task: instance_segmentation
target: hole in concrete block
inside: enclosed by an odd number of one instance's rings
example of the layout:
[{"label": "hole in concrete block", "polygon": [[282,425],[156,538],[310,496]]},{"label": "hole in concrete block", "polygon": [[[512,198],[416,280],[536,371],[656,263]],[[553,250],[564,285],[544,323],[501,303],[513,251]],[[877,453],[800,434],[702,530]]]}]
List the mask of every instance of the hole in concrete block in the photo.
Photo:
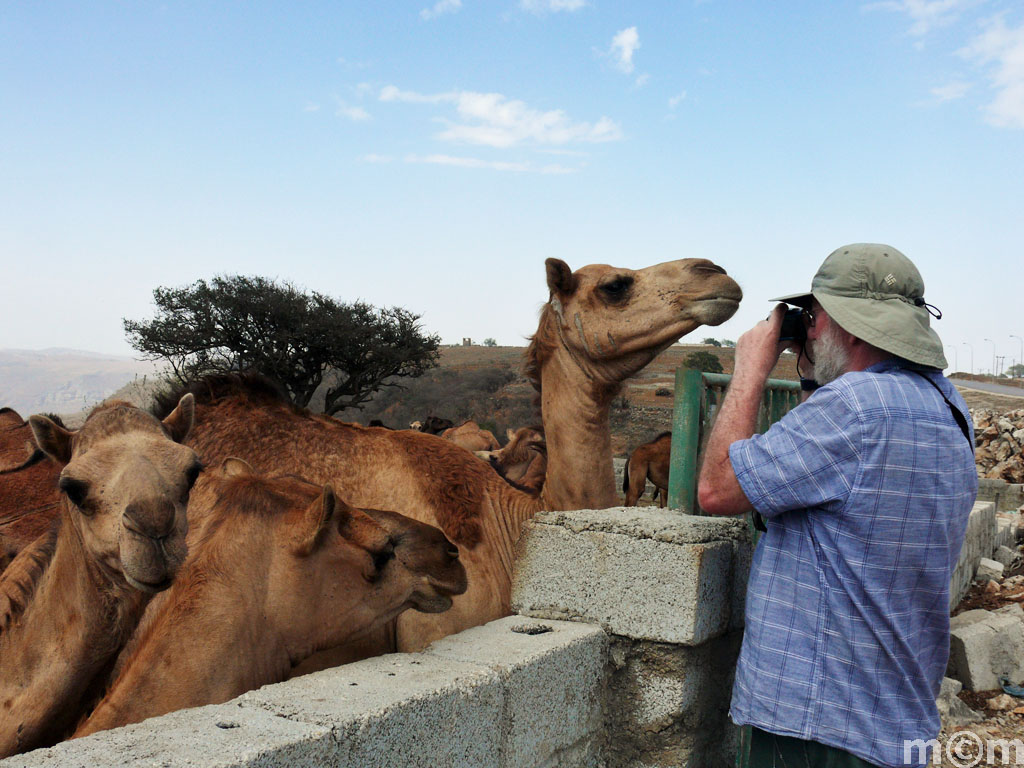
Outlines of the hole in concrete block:
[{"label": "hole in concrete block", "polygon": [[231,729],[240,727],[240,723],[233,721],[222,720],[215,723],[216,727],[223,729]]},{"label": "hole in concrete block", "polygon": [[553,631],[550,626],[541,624],[522,624],[511,627],[511,631],[513,632],[530,635],[536,635],[546,633]]}]

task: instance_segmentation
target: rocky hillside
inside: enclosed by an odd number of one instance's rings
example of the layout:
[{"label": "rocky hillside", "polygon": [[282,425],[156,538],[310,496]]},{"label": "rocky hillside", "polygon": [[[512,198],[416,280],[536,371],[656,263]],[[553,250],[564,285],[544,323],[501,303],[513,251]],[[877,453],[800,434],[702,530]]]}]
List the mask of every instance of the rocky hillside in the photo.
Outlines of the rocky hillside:
[{"label": "rocky hillside", "polygon": [[29,350],[8,350],[0,350],[0,405],[12,408],[24,416],[44,412],[63,414],[72,414],[95,405],[135,378],[152,377],[156,370],[153,363],[138,361],[130,358],[65,349]]}]

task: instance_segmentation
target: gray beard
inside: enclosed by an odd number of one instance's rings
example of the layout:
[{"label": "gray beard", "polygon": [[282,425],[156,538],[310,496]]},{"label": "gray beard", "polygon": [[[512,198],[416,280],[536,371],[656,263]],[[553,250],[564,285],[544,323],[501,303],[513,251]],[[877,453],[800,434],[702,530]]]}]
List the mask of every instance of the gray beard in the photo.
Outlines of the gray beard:
[{"label": "gray beard", "polygon": [[814,361],[815,379],[819,385],[823,386],[837,379],[849,371],[849,352],[842,343],[838,335],[838,329],[830,326],[828,330],[814,342]]}]

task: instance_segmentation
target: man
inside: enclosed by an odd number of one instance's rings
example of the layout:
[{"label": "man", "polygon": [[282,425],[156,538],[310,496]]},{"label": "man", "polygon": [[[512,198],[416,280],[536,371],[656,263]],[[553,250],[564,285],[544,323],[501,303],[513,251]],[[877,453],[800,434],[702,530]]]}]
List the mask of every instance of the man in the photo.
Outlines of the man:
[{"label": "man", "polygon": [[812,361],[817,390],[763,435],[755,434],[764,383],[789,341],[779,341],[785,305],[738,339],[732,383],[708,442],[698,488],[700,507],[713,514],[736,514],[754,508],[768,527],[756,547],[748,586],[744,635],[730,713],[735,723],[752,725],[750,765],[904,766],[904,741],[936,738],[941,722],[935,705],[949,652],[949,586],[977,489],[972,433],[966,404],[941,372],[946,366],[942,342],[931,328],[921,275],[909,259],[889,245],[855,244],[833,251],[815,275],[810,292],[778,299],[803,308],[807,334],[798,359]]}]

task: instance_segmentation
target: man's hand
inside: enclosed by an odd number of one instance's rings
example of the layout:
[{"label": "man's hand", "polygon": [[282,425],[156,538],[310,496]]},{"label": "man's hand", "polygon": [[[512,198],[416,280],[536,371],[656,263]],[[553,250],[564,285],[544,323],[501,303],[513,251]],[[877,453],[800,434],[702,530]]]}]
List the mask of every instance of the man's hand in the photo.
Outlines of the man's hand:
[{"label": "man's hand", "polygon": [[783,352],[792,345],[792,341],[780,341],[783,317],[787,308],[783,303],[774,308],[769,316],[739,337],[735,351],[734,376],[745,375],[766,380]]}]

